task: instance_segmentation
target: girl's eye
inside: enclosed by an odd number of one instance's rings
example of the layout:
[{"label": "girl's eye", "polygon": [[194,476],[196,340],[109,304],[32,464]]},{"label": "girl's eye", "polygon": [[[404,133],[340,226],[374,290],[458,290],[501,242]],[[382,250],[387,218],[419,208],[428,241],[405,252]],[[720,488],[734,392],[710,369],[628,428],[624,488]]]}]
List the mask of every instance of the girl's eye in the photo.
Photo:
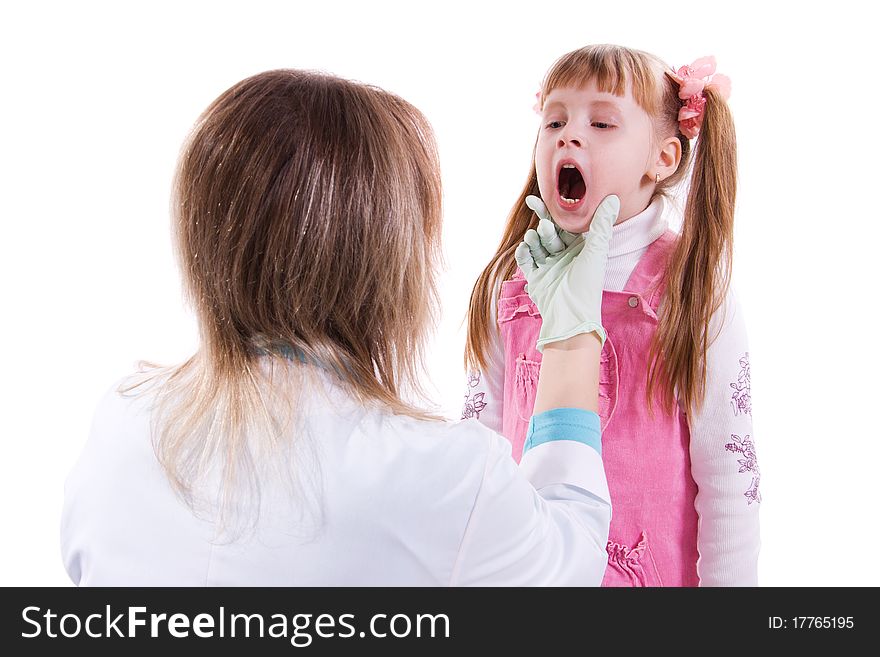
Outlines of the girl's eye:
[{"label": "girl's eye", "polygon": [[591,125],[594,127],[601,129],[608,129],[612,127],[611,124],[606,123],[602,122],[593,122]]},{"label": "girl's eye", "polygon": [[548,123],[547,127],[552,129],[556,129],[560,128],[564,125],[564,121],[552,121]]}]

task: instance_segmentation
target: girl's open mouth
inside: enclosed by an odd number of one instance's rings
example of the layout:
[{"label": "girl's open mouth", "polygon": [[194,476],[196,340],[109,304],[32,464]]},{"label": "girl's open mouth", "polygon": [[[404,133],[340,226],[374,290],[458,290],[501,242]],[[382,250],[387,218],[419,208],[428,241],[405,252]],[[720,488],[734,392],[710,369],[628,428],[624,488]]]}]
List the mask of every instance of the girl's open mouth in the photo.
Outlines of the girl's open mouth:
[{"label": "girl's open mouth", "polygon": [[586,185],[582,173],[574,163],[563,163],[557,173],[557,183],[558,199],[560,207],[565,210],[573,210],[579,207],[583,202],[586,195]]}]

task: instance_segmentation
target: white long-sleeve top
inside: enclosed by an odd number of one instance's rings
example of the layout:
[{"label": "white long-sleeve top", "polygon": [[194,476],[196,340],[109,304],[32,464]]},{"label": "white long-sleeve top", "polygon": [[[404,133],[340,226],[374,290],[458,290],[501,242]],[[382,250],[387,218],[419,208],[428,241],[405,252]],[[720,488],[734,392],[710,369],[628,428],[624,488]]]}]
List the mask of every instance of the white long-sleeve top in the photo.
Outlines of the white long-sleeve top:
[{"label": "white long-sleeve top", "polygon": [[[695,505],[698,516],[698,572],[701,586],[756,586],[758,553],[760,545],[759,526],[760,478],[752,430],[749,359],[745,323],[735,296],[731,290],[710,321],[710,345],[706,353],[707,370],[706,393],[702,407],[688,415],[692,475],[698,487]],[[643,212],[613,227],[604,286],[605,290],[621,292],[647,247],[667,231],[670,206],[659,197]],[[501,432],[505,358],[495,315],[495,294],[493,298],[492,318],[494,338],[488,350],[488,366],[484,371],[469,373],[463,416],[474,417],[496,432]]]},{"label": "white long-sleeve top", "polygon": [[[200,508],[198,516],[175,495],[154,453],[151,438],[153,392],[141,397],[121,397],[114,385],[99,404],[84,451],[66,482],[61,537],[63,561],[74,584],[97,586],[170,586],[553,585],[598,585],[604,575],[610,511],[609,496],[600,454],[592,446],[570,439],[542,443],[527,452],[519,466],[511,458],[508,442],[476,421],[446,422],[420,420],[361,405],[322,373],[315,386],[302,391],[293,450],[272,452],[274,468],[259,469],[291,476],[263,478],[256,529],[232,542],[218,534],[215,508]],[[203,500],[215,498],[211,483]]]}]

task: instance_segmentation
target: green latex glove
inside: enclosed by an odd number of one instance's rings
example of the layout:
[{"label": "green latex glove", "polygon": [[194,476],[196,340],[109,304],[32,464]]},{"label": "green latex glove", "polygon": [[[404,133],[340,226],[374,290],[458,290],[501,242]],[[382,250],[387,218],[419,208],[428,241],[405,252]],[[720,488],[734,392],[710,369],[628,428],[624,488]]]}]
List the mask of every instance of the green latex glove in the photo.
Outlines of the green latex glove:
[{"label": "green latex glove", "polygon": [[536,347],[541,352],[546,344],[563,340],[581,333],[595,332],[604,345],[606,335],[601,323],[601,304],[608,250],[613,226],[619,213],[620,203],[617,196],[609,195],[600,203],[593,216],[589,231],[580,236],[558,229],[541,199],[535,196],[527,196],[526,203],[540,219],[537,231],[529,228],[515,253],[515,258],[527,281],[526,290],[541,314],[543,321]]}]

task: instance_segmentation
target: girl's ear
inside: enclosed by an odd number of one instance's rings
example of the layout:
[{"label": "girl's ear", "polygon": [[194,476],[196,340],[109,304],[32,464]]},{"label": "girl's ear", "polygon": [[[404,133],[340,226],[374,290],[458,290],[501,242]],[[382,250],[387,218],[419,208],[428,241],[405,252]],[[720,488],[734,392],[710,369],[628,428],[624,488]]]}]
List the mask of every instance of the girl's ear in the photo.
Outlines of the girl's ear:
[{"label": "girl's ear", "polygon": [[669,177],[677,171],[682,155],[682,149],[680,141],[677,137],[670,137],[663,141],[658,152],[657,158],[654,164],[654,172],[659,174],[661,180]]}]

